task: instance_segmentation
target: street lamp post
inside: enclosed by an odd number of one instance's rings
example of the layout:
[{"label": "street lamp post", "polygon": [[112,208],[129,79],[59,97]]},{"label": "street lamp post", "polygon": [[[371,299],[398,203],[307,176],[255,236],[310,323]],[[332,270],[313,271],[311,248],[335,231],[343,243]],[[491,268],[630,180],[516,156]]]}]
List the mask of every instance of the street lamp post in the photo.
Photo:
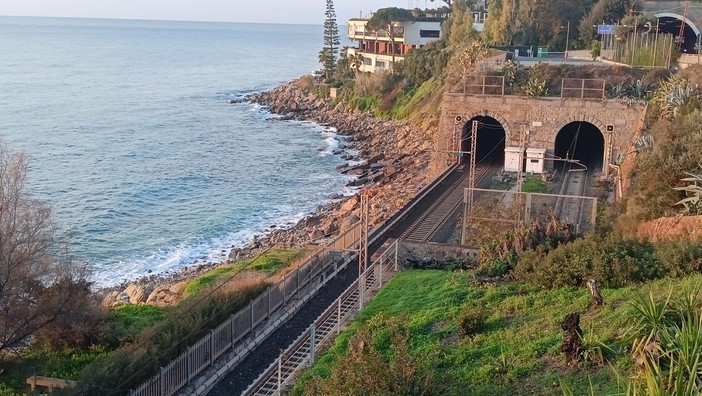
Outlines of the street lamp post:
[{"label": "street lamp post", "polygon": [[[567,21],[567,27],[566,25],[567,30],[566,39],[565,56],[566,60],[568,58],[569,40],[570,22],[571,21]],[[564,28],[564,26],[561,26],[561,28]]]}]

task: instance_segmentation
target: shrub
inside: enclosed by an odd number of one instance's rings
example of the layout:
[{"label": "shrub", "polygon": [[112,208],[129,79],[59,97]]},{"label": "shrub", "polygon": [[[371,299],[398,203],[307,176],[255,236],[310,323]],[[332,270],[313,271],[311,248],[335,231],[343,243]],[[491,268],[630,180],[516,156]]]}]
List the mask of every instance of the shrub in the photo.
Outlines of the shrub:
[{"label": "shrub", "polygon": [[386,71],[380,71],[373,73],[359,73],[356,77],[354,87],[354,92],[365,95],[377,95],[385,92],[392,87],[392,75]]},{"label": "shrub", "polygon": [[[427,394],[432,388],[433,373],[428,369],[431,358],[414,356],[410,351],[411,341],[407,318],[388,318],[379,314],[373,318],[348,340],[348,351],[335,364],[326,378],[316,377],[310,381],[301,393],[307,395],[416,395]],[[299,390],[292,392],[296,395]]]},{"label": "shrub", "polygon": [[150,377],[158,370],[180,354],[191,344],[202,337],[215,325],[220,323],[261,293],[269,286],[265,282],[231,293],[217,292],[203,300],[188,299],[175,309],[170,310],[166,315],[166,319],[142,332],[138,338],[139,342],[126,345],[105,359],[92,364],[83,371],[78,379],[79,385],[72,393],[79,395],[109,395],[124,394]]},{"label": "shrub", "polygon": [[548,95],[548,89],[546,86],[546,80],[538,80],[534,78],[530,78],[527,82],[526,86],[524,88],[524,92],[526,96],[531,97],[540,97]]},{"label": "shrub", "polygon": [[522,187],[522,192],[544,193],[548,192],[548,187],[545,182],[541,180],[541,177],[537,175],[534,175],[529,177],[523,182]]},{"label": "shrub", "polygon": [[614,235],[603,236],[588,234],[587,236],[572,242],[563,244],[550,251],[520,253],[512,274],[516,280],[534,284],[547,288],[554,288],[566,286],[581,287],[588,278],[593,278],[607,287],[619,287],[661,278],[666,276],[679,277],[698,272],[702,269],[702,247],[688,242],[663,242],[658,244],[622,238]]},{"label": "shrub", "polygon": [[471,305],[464,308],[459,314],[457,319],[459,328],[463,336],[472,338],[483,330],[487,316],[485,306],[481,304],[482,305]]},{"label": "shrub", "polygon": [[306,75],[301,77],[297,80],[296,84],[298,88],[304,91],[310,91],[313,87],[314,89],[315,85],[313,77],[308,75]]}]

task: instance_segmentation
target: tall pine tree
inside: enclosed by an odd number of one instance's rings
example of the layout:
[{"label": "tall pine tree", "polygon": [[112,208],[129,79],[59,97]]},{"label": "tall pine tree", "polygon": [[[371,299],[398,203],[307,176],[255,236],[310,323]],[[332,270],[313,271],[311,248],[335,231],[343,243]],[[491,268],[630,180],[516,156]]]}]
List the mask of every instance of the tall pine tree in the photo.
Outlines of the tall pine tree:
[{"label": "tall pine tree", "polygon": [[338,56],[338,52],[340,43],[340,39],[335,11],[334,7],[333,0],[326,0],[326,7],[324,27],[324,46],[319,55],[319,61],[323,64],[325,77],[329,80],[333,76]]}]

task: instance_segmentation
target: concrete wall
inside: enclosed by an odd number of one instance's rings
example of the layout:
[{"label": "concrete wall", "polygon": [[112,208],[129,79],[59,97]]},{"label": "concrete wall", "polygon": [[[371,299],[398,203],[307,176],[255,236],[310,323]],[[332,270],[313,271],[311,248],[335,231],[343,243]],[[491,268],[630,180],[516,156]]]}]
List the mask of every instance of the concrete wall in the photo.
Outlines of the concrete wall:
[{"label": "concrete wall", "polygon": [[[438,135],[434,141],[437,153],[448,153],[453,138],[460,139],[464,125],[476,116],[489,116],[500,122],[505,131],[506,137],[505,145],[516,147],[520,146],[520,131],[529,131],[527,147],[545,149],[548,157],[554,154],[556,136],[564,126],[575,121],[584,121],[593,124],[602,132],[605,142],[603,164],[604,172],[608,175],[610,163],[619,164],[625,158],[633,140],[641,127],[640,121],[646,110],[646,103],[626,100],[595,100],[548,98],[529,98],[522,96],[470,96],[457,93],[446,93],[444,97]],[[553,169],[553,161],[547,161],[544,167],[548,170]],[[606,125],[613,125],[614,130],[610,133],[606,131]],[[438,157],[450,162],[450,154]],[[462,122],[456,122],[456,116],[461,116]]]},{"label": "concrete wall", "polygon": [[[406,22],[404,25],[405,30],[404,39],[404,43],[408,45],[417,45],[417,47],[425,45],[430,42],[439,40],[441,36],[441,24],[437,22],[416,21],[418,22]],[[433,38],[420,37],[420,30],[435,30],[439,31],[439,37]]]},{"label": "concrete wall", "polygon": [[470,263],[474,263],[478,260],[479,249],[473,249],[455,245],[431,243],[423,243],[400,240],[398,247],[398,263],[403,268],[409,267],[410,262],[432,263],[449,261]]}]

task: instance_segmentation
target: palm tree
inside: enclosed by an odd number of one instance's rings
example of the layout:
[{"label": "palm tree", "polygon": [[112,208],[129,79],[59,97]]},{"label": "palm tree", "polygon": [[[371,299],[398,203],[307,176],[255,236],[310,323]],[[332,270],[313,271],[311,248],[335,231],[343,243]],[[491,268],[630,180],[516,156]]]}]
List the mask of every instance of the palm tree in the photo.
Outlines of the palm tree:
[{"label": "palm tree", "polygon": [[356,52],[348,56],[348,60],[350,68],[356,72],[360,72],[360,68],[364,63],[364,58],[362,54],[358,52]]}]

